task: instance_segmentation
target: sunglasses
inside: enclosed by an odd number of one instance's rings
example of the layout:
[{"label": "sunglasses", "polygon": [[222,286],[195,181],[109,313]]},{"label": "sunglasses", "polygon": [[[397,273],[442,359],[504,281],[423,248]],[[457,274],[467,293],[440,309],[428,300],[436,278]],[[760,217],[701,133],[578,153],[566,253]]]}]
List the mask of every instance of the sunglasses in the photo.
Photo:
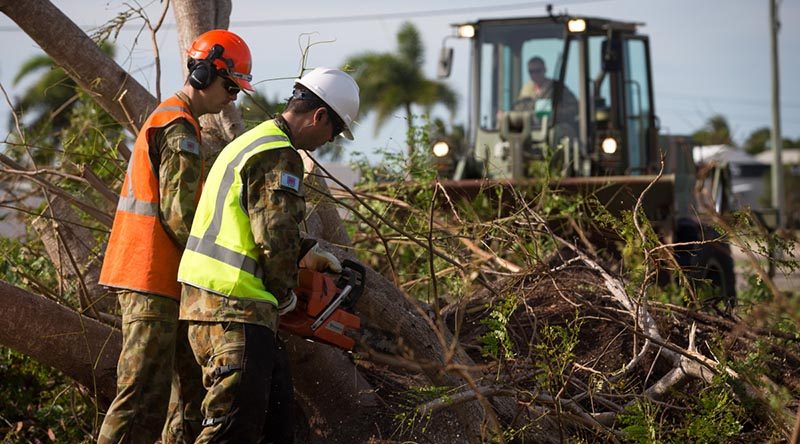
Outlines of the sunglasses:
[{"label": "sunglasses", "polygon": [[223,78],[223,86],[227,93],[231,95],[237,95],[241,90],[241,89],[235,82],[228,78]]},{"label": "sunglasses", "polygon": [[537,68],[533,69],[529,69],[528,73],[544,73],[546,70],[543,68]]},{"label": "sunglasses", "polygon": [[343,120],[328,106],[325,106],[333,128],[332,136],[334,137],[340,134],[345,128]]}]

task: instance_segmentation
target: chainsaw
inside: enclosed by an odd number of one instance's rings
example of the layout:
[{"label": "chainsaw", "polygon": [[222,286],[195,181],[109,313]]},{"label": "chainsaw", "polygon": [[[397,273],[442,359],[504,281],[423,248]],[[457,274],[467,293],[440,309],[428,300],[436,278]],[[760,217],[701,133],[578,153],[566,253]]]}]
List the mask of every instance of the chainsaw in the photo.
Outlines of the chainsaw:
[{"label": "chainsaw", "polygon": [[308,269],[299,269],[299,286],[294,290],[297,297],[296,309],[280,317],[280,328],[290,333],[312,341],[331,345],[351,352],[356,342],[348,333],[354,333],[359,330],[361,322],[359,317],[352,313],[353,307],[363,292],[365,281],[365,270],[362,265],[350,260],[343,260],[342,271],[335,280],[327,274]]}]

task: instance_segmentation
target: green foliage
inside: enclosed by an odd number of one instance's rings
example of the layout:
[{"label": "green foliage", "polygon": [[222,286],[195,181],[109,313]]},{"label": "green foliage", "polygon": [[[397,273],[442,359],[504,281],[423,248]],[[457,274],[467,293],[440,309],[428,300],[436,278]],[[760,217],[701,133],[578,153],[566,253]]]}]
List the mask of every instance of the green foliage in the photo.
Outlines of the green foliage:
[{"label": "green foliage", "polygon": [[645,399],[639,399],[626,409],[618,418],[623,426],[622,431],[625,435],[626,441],[638,444],[655,444],[663,442],[661,439],[660,426],[657,418],[659,414],[659,407],[653,403]]},{"label": "green foliage", "polygon": [[742,415],[742,408],[736,404],[732,391],[719,379],[715,384],[702,391],[696,400],[697,404],[693,412],[687,416],[683,424],[685,436],[691,442],[708,444],[729,442],[739,434],[743,427],[738,418]]},{"label": "green foliage", "polygon": [[690,305],[692,302],[692,298],[687,288],[680,284],[677,280],[674,279],[667,284],[662,286],[649,286],[647,294],[649,300],[673,304],[680,305]]},{"label": "green foliage", "polygon": [[[748,154],[754,155],[770,149],[771,141],[771,129],[768,127],[761,127],[752,132],[745,143],[744,148]],[[782,138],[782,148],[800,148],[800,138],[796,139]]]},{"label": "green foliage", "polygon": [[58,288],[57,273],[52,264],[46,257],[40,243],[25,243],[12,239],[0,238],[0,251],[4,252],[4,261],[0,262],[0,279],[12,285],[37,289]]},{"label": "green foliage", "polygon": [[[756,221],[756,217],[748,210],[737,211],[732,215],[734,220],[732,231],[736,234],[736,238],[739,248],[752,253],[760,260],[760,266],[766,269],[771,262],[778,273],[790,274],[800,269],[800,262],[791,254],[798,246],[797,240],[790,236],[776,232],[769,232]],[[785,252],[784,254],[776,256],[772,254],[773,250]],[[800,179],[796,185],[800,186]]]},{"label": "green foliage", "polygon": [[[34,359],[0,346],[0,427],[0,442],[6,443],[29,442],[57,442],[72,443],[93,442],[92,431],[96,428],[97,414],[94,404],[68,377],[53,369],[38,363]],[[55,292],[59,288],[58,275],[51,262],[47,259],[40,242],[24,242],[12,239],[0,238],[0,249],[4,254],[4,260],[0,262],[0,280],[45,295]],[[76,295],[66,287],[60,299],[65,304],[76,303]]]},{"label": "green foliage", "polygon": [[397,34],[398,52],[398,56],[408,64],[419,67],[424,63],[424,48],[418,31],[412,23],[406,22],[401,27]]},{"label": "green foliage", "polygon": [[[360,179],[359,186],[368,187],[395,182],[404,182],[426,184],[430,183],[436,178],[436,170],[432,164],[428,148],[431,140],[430,131],[431,125],[424,125],[410,128],[407,136],[412,148],[411,152],[402,152],[378,147],[373,150],[380,159],[377,164],[371,163],[364,154],[357,152],[353,153],[353,158],[350,166],[359,173]],[[411,204],[420,202],[415,199],[407,202]],[[428,116],[422,116],[425,122],[428,122]],[[430,187],[417,187],[421,191]],[[431,194],[427,194],[423,197],[429,198]]]},{"label": "green foliage", "polygon": [[393,418],[397,428],[396,432],[401,434],[418,426],[421,425],[423,433],[431,419],[431,414],[424,414],[420,411],[419,406],[430,401],[436,400],[440,400],[445,403],[449,402],[448,395],[454,393],[453,387],[433,386],[418,386],[410,387],[405,393],[405,399],[404,404],[400,412],[396,413]]},{"label": "green foliage", "polygon": [[651,266],[651,271],[656,264],[652,262],[648,264],[645,263],[646,256],[645,251],[659,245],[659,240],[642,209],[640,211],[637,219],[644,236],[644,241],[634,222],[632,210],[624,210],[618,215],[614,215],[598,204],[593,213],[593,217],[600,226],[619,237],[618,250],[621,254],[622,262],[626,276],[625,280],[630,294],[638,294],[642,283],[645,278],[646,266]]},{"label": "green foliage", "polygon": [[702,145],[710,145],[723,144],[731,146],[735,146],[731,136],[730,127],[726,117],[720,114],[710,116],[703,127],[692,134],[692,139]]},{"label": "green foliage", "polygon": [[430,401],[436,399],[442,398],[446,399],[447,395],[453,391],[452,387],[429,385],[422,386],[412,387],[406,392],[406,394],[409,400],[417,404]]},{"label": "green foliage", "polygon": [[546,183],[544,183],[539,196],[538,204],[538,208],[541,212],[541,215],[549,220],[556,218],[561,218],[567,215],[574,215],[579,214],[581,209],[585,203],[581,196],[571,196],[563,192],[550,190]]},{"label": "green foliage", "polygon": [[[372,253],[363,259],[374,268],[386,272],[394,269],[402,282],[414,281],[426,284],[408,288],[409,293],[417,299],[430,302],[432,294],[428,284],[432,272],[438,273],[452,265],[434,256],[434,271],[430,267],[428,251],[419,244],[427,245],[429,235],[438,245],[451,243],[452,236],[431,227],[429,217],[431,205],[439,205],[433,201],[434,188],[428,185],[434,182],[436,174],[427,151],[422,149],[415,149],[409,154],[377,149],[383,160],[375,164],[362,155],[355,152],[351,165],[360,173],[359,189],[381,194],[395,201],[370,201],[367,207],[360,205],[355,210],[371,221],[369,225],[363,220],[358,220],[348,228],[356,243],[368,233],[387,241],[371,243]],[[457,276],[439,280],[439,294],[455,298],[463,291],[463,284]],[[413,146],[425,146],[429,141],[429,126],[414,129],[411,135]],[[388,225],[386,221],[391,221],[394,226]],[[403,201],[403,206],[395,203]]]},{"label": "green foliage", "polygon": [[[60,131],[61,149],[54,161],[58,164],[67,172],[80,175],[75,166],[84,166],[90,168],[103,182],[112,184],[123,181],[125,167],[119,159],[116,149],[119,144],[126,141],[126,134],[123,128],[95,102],[94,103],[86,93],[79,93],[80,99],[71,110],[69,114],[69,125]],[[81,196],[92,188],[64,181],[63,185],[67,190],[78,192]],[[94,193],[93,198],[100,200],[98,195]]]},{"label": "green foliage", "polygon": [[513,314],[516,310],[519,304],[517,298],[514,294],[510,294],[496,302],[489,315],[480,321],[489,330],[480,337],[480,342],[483,346],[482,351],[483,355],[491,357],[496,360],[505,359],[512,359],[515,357],[514,346],[508,331],[508,324]]},{"label": "green foliage", "polygon": [[744,146],[745,150],[748,154],[754,155],[764,151],[767,149],[767,144],[771,136],[771,130],[767,127],[763,127],[757,129],[752,132],[746,141]]},{"label": "green foliage", "polygon": [[3,443],[22,442],[47,442],[86,443],[93,442],[92,431],[96,424],[96,411],[91,400],[86,398],[67,377],[25,356],[0,346],[0,397],[3,401],[0,405],[0,435]]},{"label": "green foliage", "polygon": [[[48,55],[37,55],[25,61],[16,74],[13,81],[15,86],[24,79],[31,77],[37,73],[44,71],[22,94],[15,105],[15,110],[20,113],[28,114],[30,118],[29,129],[34,132],[44,130],[46,126],[57,132],[68,125],[68,111],[80,101],[85,100],[86,96],[76,97],[79,91],[75,83],[66,74]],[[100,48],[107,56],[114,57],[114,47],[109,43],[101,43]]]},{"label": "green foliage", "polygon": [[771,300],[772,295],[766,283],[756,274],[752,274],[747,277],[747,285],[739,292],[738,297],[740,304],[753,305]]},{"label": "green foliage", "polygon": [[579,342],[582,321],[577,317],[566,326],[550,325],[543,325],[538,332],[538,341],[531,345],[534,365],[541,371],[536,374],[536,380],[551,393],[555,394],[559,392],[569,374],[568,370],[574,361],[574,352]]},{"label": "green foliage", "polygon": [[678,443],[685,442],[709,444],[735,442],[743,429],[742,419],[746,417],[745,410],[737,401],[729,382],[722,377],[716,377],[712,384],[702,389],[697,393],[686,392],[676,397],[676,401],[680,403],[680,409],[667,409],[665,404],[656,404],[646,399],[639,399],[628,407],[619,417],[626,442],[646,444],[655,443]]}]

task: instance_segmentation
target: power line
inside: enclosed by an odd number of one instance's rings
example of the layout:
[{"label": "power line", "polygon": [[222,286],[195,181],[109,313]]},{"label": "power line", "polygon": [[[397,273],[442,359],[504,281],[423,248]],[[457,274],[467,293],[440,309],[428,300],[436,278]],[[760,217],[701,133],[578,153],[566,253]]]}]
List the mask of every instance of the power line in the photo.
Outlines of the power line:
[{"label": "power line", "polygon": [[[678,100],[699,100],[703,99],[722,102],[726,102],[743,105],[760,106],[769,106],[769,100],[765,99],[764,100],[758,99],[739,97],[731,97],[711,96],[691,94],[671,92],[660,92],[656,91],[657,96],[671,97]],[[793,102],[781,101],[781,106],[784,107],[800,108],[800,102]]]},{"label": "power line", "polygon": [[[657,107],[657,114],[663,118],[665,114],[672,114],[684,116],[693,116],[696,118],[704,120],[714,114],[720,114],[726,117],[731,123],[744,122],[758,124],[765,127],[769,126],[769,116],[766,115],[760,116],[727,111],[707,111],[695,109],[689,109],[675,108],[668,106]],[[800,126],[786,121],[785,126],[796,128],[800,128]]]},{"label": "power line", "polygon": [[[554,2],[552,0],[520,3],[514,3],[489,6],[466,7],[402,12],[353,15],[318,17],[248,20],[234,21],[230,23],[230,27],[236,28],[262,26],[286,26],[310,24],[341,23],[395,19],[428,17],[452,15],[471,13],[503,11],[538,8]],[[607,2],[616,0],[560,0],[558,6]],[[0,26],[0,32],[23,32],[17,26]],[[176,25],[172,23],[166,23],[162,25],[162,29],[175,29]],[[96,26],[84,25],[78,25],[84,30],[97,28]],[[122,31],[135,31],[132,29],[123,27]]]},{"label": "power line", "polygon": [[[273,26],[307,24],[338,23],[347,22],[377,20],[411,18],[440,16],[482,12],[488,12],[527,9],[532,9],[538,7],[544,7],[553,0],[486,6],[454,8],[409,12],[385,13],[313,18],[293,19],[278,19],[252,20],[235,22],[237,27],[258,26],[268,25]],[[586,4],[612,1],[614,0],[561,0],[561,4]]]}]

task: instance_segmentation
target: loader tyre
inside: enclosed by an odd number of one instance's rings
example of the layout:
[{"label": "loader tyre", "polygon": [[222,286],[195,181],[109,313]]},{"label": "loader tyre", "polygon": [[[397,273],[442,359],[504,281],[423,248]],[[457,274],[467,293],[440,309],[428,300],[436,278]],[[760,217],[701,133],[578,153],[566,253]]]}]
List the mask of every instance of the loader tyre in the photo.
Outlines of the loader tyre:
[{"label": "loader tyre", "polygon": [[[736,304],[736,294],[734,265],[729,244],[723,241],[718,241],[696,245],[692,245],[676,248],[675,253],[677,261],[683,271],[694,285],[695,289],[708,296],[702,303],[708,307],[721,307],[728,314]],[[712,228],[707,226],[700,226],[694,223],[686,223],[679,225],[676,234],[676,242],[694,242],[718,238],[719,234]],[[706,291],[702,291],[705,287]]]},{"label": "loader tyre", "polygon": [[734,266],[729,244],[720,243],[711,243],[703,246],[698,263],[702,270],[701,285],[711,285],[713,293],[720,295],[711,298],[706,301],[709,305],[718,305],[720,302],[724,304],[725,309],[728,313],[736,304],[736,295]]}]

